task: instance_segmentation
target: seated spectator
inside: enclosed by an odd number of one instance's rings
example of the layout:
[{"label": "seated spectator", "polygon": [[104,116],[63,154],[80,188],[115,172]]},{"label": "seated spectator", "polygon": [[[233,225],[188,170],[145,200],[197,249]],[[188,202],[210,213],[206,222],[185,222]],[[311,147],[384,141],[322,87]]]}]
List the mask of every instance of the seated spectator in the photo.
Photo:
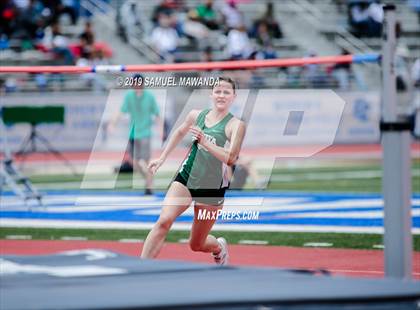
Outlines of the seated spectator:
[{"label": "seated spectator", "polygon": [[349,24],[351,28],[351,32],[358,37],[362,37],[366,36],[369,32],[369,4],[365,2],[351,2],[349,5]]},{"label": "seated spectator", "polygon": [[349,5],[349,23],[352,29],[353,34],[358,37],[380,37],[382,32],[382,27],[384,16],[382,4],[377,0],[370,3],[364,1],[358,2],[351,2]]},{"label": "seated spectator", "polygon": [[380,37],[382,33],[382,28],[384,17],[383,7],[380,1],[375,1],[370,4],[368,8],[369,22],[368,36],[371,37]]},{"label": "seated spectator", "polygon": [[208,40],[210,34],[210,30],[205,25],[201,23],[196,10],[190,10],[186,19],[183,24],[183,31],[184,35],[194,41],[194,45],[206,45],[209,43]]},{"label": "seated spectator", "polygon": [[78,44],[73,44],[69,46],[73,54],[77,57],[82,57],[83,59],[83,55],[86,55],[92,53],[95,55],[101,55],[105,58],[111,58],[113,53],[112,49],[109,46],[106,42],[99,42],[95,41],[95,35],[92,26],[91,22],[87,21],[85,25],[85,29],[83,31],[80,35]]},{"label": "seated spectator", "polygon": [[394,61],[394,72],[396,77],[397,91],[397,111],[400,116],[405,117],[409,116],[412,111],[412,107],[415,95],[414,94],[414,82],[411,78],[410,66],[409,65],[410,54],[409,50],[407,46],[401,43],[399,43],[396,48],[395,56]]},{"label": "seated spectator", "polygon": [[54,23],[54,24],[46,28],[44,39],[43,37],[43,44],[46,49],[50,51],[58,58],[62,60],[65,65],[74,65],[74,57],[72,53],[69,48],[69,43],[67,38],[61,33],[60,26],[58,23]]},{"label": "seated spectator", "polygon": [[95,41],[95,36],[93,31],[91,22],[90,21],[86,21],[84,30],[83,31],[80,35],[80,38],[83,38],[86,42],[89,45],[93,45]]},{"label": "seated spectator", "polygon": [[18,10],[16,6],[12,0],[3,0],[5,1],[0,1],[0,34],[4,34],[8,38],[10,38],[13,32],[14,32],[18,25],[17,14],[18,16]]},{"label": "seated spectator", "polygon": [[179,2],[175,0],[164,0],[156,7],[152,17],[152,21],[154,27],[158,26],[159,22],[160,15],[162,14],[167,16],[169,20],[169,25],[174,28],[180,37],[184,35],[182,22],[178,18],[181,12],[187,12],[188,10]]},{"label": "seated spectator", "polygon": [[51,11],[51,23],[57,23],[61,15],[67,14],[70,18],[72,24],[75,25],[77,22],[79,16],[79,12],[78,1],[74,0],[63,0],[65,1],[57,0],[42,0],[43,5]]},{"label": "seated spectator", "polygon": [[274,5],[272,2],[268,2],[267,5],[266,10],[262,17],[254,22],[254,24],[251,31],[252,36],[258,38],[258,35],[260,24],[265,24],[266,29],[270,38],[277,38],[275,39],[283,38],[283,34],[281,28],[279,24],[276,20],[274,14]]},{"label": "seated spectator", "polygon": [[162,59],[168,62],[174,62],[174,52],[176,51],[178,44],[178,35],[176,31],[170,24],[170,17],[165,14],[161,14],[159,17],[159,26],[153,29],[151,36],[151,43],[155,48],[160,55]]},{"label": "seated spectator", "polygon": [[70,46],[70,48],[73,54],[76,58],[88,58],[85,56],[93,52],[94,49],[93,44],[89,44],[87,38],[84,36],[79,36],[79,40],[78,44],[73,44],[75,45]]},{"label": "seated spectator", "polygon": [[271,45],[272,41],[272,37],[268,30],[268,24],[264,22],[260,22],[257,26],[255,37],[256,38],[256,42],[261,46]]},{"label": "seated spectator", "polygon": [[[317,88],[321,88],[326,86],[327,82],[327,76],[325,71],[323,67],[319,64],[308,64],[303,67],[302,77],[304,78],[304,82],[310,87]],[[308,56],[311,57],[317,57],[317,54],[314,52],[310,52]]]},{"label": "seated spectator", "polygon": [[[349,90],[350,88],[351,67],[351,63],[336,63],[332,68],[332,75],[336,81],[340,90]],[[341,55],[348,55],[350,54],[346,49],[342,49]]]},{"label": "seated spectator", "polygon": [[[101,50],[97,50],[91,49],[93,50],[85,50],[81,57],[77,61],[76,66],[90,66],[103,65],[107,65],[110,63],[105,59]],[[93,73],[84,73],[80,75],[82,81],[86,82],[86,86],[92,88],[96,90],[106,90],[106,83],[104,77],[100,75]]]},{"label": "seated spectator", "polygon": [[168,17],[173,16],[175,12],[176,4],[174,0],[164,0],[157,6],[156,6],[153,12],[152,17],[152,21],[155,27],[159,25],[159,19],[162,14],[168,16]]},{"label": "seated spectator", "polygon": [[43,29],[46,25],[46,20],[43,14],[44,8],[42,4],[38,1],[34,0],[29,0],[29,4],[26,8],[21,11],[20,20],[21,24],[28,36],[32,39],[39,38],[43,32]]},{"label": "seated spectator", "polygon": [[241,25],[240,27],[231,29],[228,34],[227,39],[227,44],[226,46],[229,59],[234,60],[246,59],[252,54],[253,48],[250,40],[246,31],[245,26]]},{"label": "seated spectator", "polygon": [[231,29],[238,28],[245,24],[244,23],[242,14],[238,9],[234,0],[228,0],[228,2],[223,4],[220,10],[222,14],[223,18],[223,23],[227,29],[228,32]]},{"label": "seated spectator", "polygon": [[274,59],[278,58],[277,52],[276,51],[271,43],[272,42],[269,42],[261,47],[256,58],[259,59]]},{"label": "seated spectator", "polygon": [[213,7],[213,0],[206,0],[203,4],[199,5],[196,10],[198,17],[199,21],[203,24],[208,28],[212,30],[216,30],[219,29],[219,25],[220,21],[218,21],[217,14],[216,10]]}]

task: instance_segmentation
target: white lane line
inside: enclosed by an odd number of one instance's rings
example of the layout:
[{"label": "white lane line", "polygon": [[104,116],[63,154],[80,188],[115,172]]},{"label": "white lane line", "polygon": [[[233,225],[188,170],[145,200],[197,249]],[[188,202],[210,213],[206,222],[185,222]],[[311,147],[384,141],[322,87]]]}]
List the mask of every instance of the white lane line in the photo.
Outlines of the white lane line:
[{"label": "white lane line", "polygon": [[331,243],[315,242],[307,242],[309,243],[304,243],[303,246],[306,247],[331,247],[334,245]]},{"label": "white lane line", "polygon": [[[382,177],[382,170],[359,170],[361,171],[315,172],[296,174],[287,174],[287,172],[279,175],[272,175],[270,181],[273,182],[288,182],[310,180],[331,180],[331,181],[339,179],[369,179]],[[94,189],[112,189],[121,187],[125,188],[129,187],[135,189],[143,189],[145,182],[141,179],[133,181],[131,180],[120,180],[116,182],[113,180],[104,180],[98,179],[96,180],[91,180],[83,182],[83,186]],[[83,181],[71,181],[67,182],[37,182],[36,187],[43,189],[79,189]],[[171,180],[170,178],[157,178],[154,182],[156,186],[166,188],[169,184]],[[413,169],[412,172],[412,176],[416,177],[420,176],[420,171]]]},{"label": "white lane line", "polygon": [[[273,175],[270,179],[271,182],[288,182],[310,180],[323,180],[332,181],[342,179],[363,179],[382,178],[383,172],[379,170],[365,170],[363,171],[355,171],[333,172],[322,172],[304,173],[296,175]],[[420,171],[413,169],[411,172],[413,177],[417,177],[420,176]]]},{"label": "white lane line", "polygon": [[64,236],[60,238],[61,240],[72,241],[81,241],[88,240],[88,238],[79,236]]},{"label": "white lane line", "polygon": [[15,240],[31,240],[32,238],[32,236],[30,235],[8,235],[7,234],[6,239]]},{"label": "white lane line", "polygon": [[268,243],[268,241],[264,240],[241,240],[237,243],[239,244],[252,245],[267,245]]},{"label": "white lane line", "polygon": [[[84,221],[62,220],[11,219],[2,218],[0,220],[1,227],[23,227],[56,228],[74,228],[79,229],[83,228],[94,229],[151,229],[155,223],[140,222],[132,223],[118,221],[113,222],[105,221]],[[274,232],[320,232],[343,233],[356,233],[383,234],[384,230],[383,227],[356,227],[348,226],[294,225],[262,224],[257,225],[241,224],[215,224],[213,228],[220,231],[251,231]],[[174,223],[172,227],[175,230],[191,230],[191,223]],[[412,233],[420,236],[420,228],[412,228]]]},{"label": "white lane line", "polygon": [[124,243],[143,243],[144,241],[144,239],[134,239],[127,238],[123,239],[119,239],[118,241]]},{"label": "white lane line", "polygon": [[[335,273],[357,273],[374,274],[378,274],[383,275],[384,273],[384,271],[368,270],[359,270],[335,269],[326,269],[329,271]],[[420,273],[418,272],[413,272],[412,275],[415,276],[420,276]]]},{"label": "white lane line", "polygon": [[[145,181],[135,182],[128,180],[121,180],[116,182],[108,180],[90,180],[83,182],[77,181],[63,182],[45,182],[35,183],[37,188],[45,190],[50,189],[81,189],[82,182],[83,184],[83,189],[108,189],[125,188],[129,188],[143,190],[145,185]],[[170,184],[171,179],[157,179],[153,182],[155,186],[165,188]]]},{"label": "white lane line", "polygon": [[[337,211],[335,212],[310,212],[298,214],[289,214],[276,216],[274,217],[278,217],[285,218],[283,217],[292,218],[342,218],[357,219],[361,219],[384,218],[384,211],[359,211],[355,212],[353,211],[349,212],[343,211]],[[420,216],[420,209],[412,209],[411,214],[414,218]]]}]

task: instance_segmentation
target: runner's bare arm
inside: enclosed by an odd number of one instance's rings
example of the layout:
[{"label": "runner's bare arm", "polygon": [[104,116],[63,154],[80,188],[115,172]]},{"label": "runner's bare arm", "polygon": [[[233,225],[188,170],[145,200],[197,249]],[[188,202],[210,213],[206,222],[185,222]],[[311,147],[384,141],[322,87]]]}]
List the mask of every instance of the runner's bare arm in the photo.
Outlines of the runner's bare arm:
[{"label": "runner's bare arm", "polygon": [[189,128],[195,123],[198,116],[200,112],[198,109],[190,111],[185,120],[171,135],[166,146],[161,154],[159,158],[151,161],[148,168],[153,173],[155,173],[159,167],[163,164],[167,157],[188,132]]}]

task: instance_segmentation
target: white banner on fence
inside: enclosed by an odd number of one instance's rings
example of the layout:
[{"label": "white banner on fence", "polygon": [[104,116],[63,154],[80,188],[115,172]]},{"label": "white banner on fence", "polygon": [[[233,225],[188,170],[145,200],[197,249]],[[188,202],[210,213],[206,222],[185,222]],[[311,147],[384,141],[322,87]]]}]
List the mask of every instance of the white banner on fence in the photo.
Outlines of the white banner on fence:
[{"label": "white banner on fence", "polygon": [[[380,103],[379,92],[358,92],[338,93],[338,98],[334,92],[326,90],[259,90],[256,99],[256,104],[247,133],[246,146],[274,146],[316,143],[328,138],[321,133],[331,133],[329,126],[337,121],[338,110],[328,101],[340,98],[337,102],[346,102],[333,143],[378,143],[380,138],[379,127]],[[2,97],[2,106],[28,106],[61,105],[65,107],[65,125],[53,124],[40,124],[37,129],[42,133],[56,149],[68,151],[91,151],[96,138],[104,139],[99,145],[100,150],[120,150],[125,147],[128,133],[128,119],[123,120],[111,135],[107,135],[104,127],[107,120],[120,109],[126,90],[112,90],[108,95],[102,95],[82,93],[15,94]],[[26,124],[17,124],[6,127],[6,132],[0,136],[2,146],[6,136],[11,151],[17,151],[30,131],[30,126]],[[299,138],[284,135],[285,130],[282,126],[283,137],[279,138],[279,133],[273,132],[278,124],[287,124],[293,132],[300,123],[306,126],[301,126]],[[151,89],[161,110],[165,112],[165,102],[174,98],[167,98],[167,93],[165,89]],[[156,133],[152,144],[158,148],[160,144]],[[320,133],[315,138],[311,132]],[[305,117],[310,117],[309,121],[305,123]]]}]

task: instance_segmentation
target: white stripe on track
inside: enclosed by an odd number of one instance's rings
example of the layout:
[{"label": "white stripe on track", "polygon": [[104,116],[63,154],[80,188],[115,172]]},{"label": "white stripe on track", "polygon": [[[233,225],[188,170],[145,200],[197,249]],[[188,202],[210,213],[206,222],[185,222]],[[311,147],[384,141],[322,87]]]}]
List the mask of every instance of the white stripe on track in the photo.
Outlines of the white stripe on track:
[{"label": "white stripe on track", "polygon": [[[378,178],[382,177],[382,171],[378,170],[364,170],[362,171],[357,171],[335,172],[320,172],[304,173],[297,175],[274,175],[270,177],[271,182],[285,182],[304,181],[321,180],[330,181],[344,179],[367,179]],[[412,169],[412,177],[420,177],[420,171]]]},{"label": "white stripe on track", "polygon": [[32,236],[30,235],[8,235],[7,234],[6,239],[13,240],[31,240],[32,238]]},{"label": "white stripe on track", "polygon": [[[337,212],[315,212],[295,214],[281,215],[280,217],[285,218],[283,217],[290,218],[344,218],[359,219],[363,219],[384,218],[384,211],[367,211],[347,212],[339,211]],[[416,217],[420,216],[420,209],[416,208],[411,210],[411,216]]]},{"label": "white stripe on track", "polygon": [[239,244],[252,245],[267,245],[268,243],[268,241],[264,240],[241,240],[237,243]]},{"label": "white stripe on track", "polygon": [[[240,224],[214,224],[214,230],[225,231],[250,231],[273,232],[319,232],[342,233],[356,233],[383,234],[383,227],[360,227],[338,226],[298,225],[287,225],[265,224],[254,225]],[[1,227],[23,227],[46,228],[71,228],[102,229],[144,229],[148,230],[152,228],[155,223],[139,223],[99,221],[92,222],[92,221],[43,220],[25,219],[3,219],[0,219]],[[191,223],[174,223],[172,227],[175,230],[191,230]],[[412,234],[420,234],[420,228],[412,228]]]}]

